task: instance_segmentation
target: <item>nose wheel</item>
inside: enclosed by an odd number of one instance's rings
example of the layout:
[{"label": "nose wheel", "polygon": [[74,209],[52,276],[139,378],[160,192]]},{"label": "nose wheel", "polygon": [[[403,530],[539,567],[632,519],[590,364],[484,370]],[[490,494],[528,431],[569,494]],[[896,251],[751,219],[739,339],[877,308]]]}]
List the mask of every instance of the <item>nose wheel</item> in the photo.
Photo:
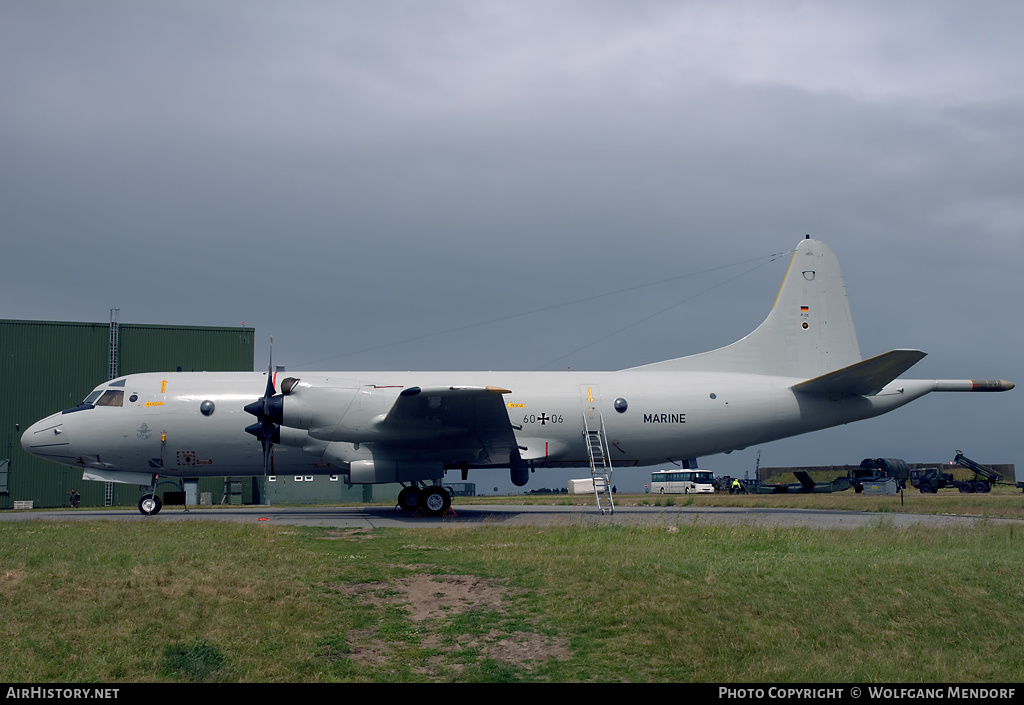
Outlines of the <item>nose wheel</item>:
[{"label": "nose wheel", "polygon": [[138,507],[141,514],[148,516],[155,515],[161,510],[163,503],[159,496],[151,494],[146,494],[139,500]]}]

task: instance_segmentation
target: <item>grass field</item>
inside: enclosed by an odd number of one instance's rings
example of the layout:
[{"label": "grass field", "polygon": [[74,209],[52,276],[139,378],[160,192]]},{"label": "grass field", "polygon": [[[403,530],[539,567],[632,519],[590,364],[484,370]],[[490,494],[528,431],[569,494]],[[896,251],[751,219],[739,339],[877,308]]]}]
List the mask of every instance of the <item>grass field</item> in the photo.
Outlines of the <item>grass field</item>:
[{"label": "grass field", "polygon": [[[874,527],[836,530],[684,525],[585,528],[581,526],[339,530],[207,522],[13,522],[0,524],[0,682],[410,682],[617,681],[808,682],[1019,682],[1024,674],[1024,526],[985,523],[974,529],[895,528],[883,518]],[[994,504],[1023,505],[1021,494],[989,495]],[[805,498],[761,496],[731,500],[796,502]]]},{"label": "grass field", "polygon": [[[996,486],[991,493],[975,494],[962,494],[955,490],[945,490],[932,494],[922,494],[913,488],[900,495],[882,495],[858,494],[850,490],[828,494],[733,495],[727,494],[689,495],[619,494],[614,497],[616,506],[772,507],[782,508],[844,510],[866,512],[964,515],[984,517],[1024,519],[1024,495],[1018,487]],[[593,494],[574,495],[556,494],[525,494],[514,496],[475,498],[456,498],[455,504],[513,504],[536,505],[544,504],[565,505],[593,505],[595,501]]]}]

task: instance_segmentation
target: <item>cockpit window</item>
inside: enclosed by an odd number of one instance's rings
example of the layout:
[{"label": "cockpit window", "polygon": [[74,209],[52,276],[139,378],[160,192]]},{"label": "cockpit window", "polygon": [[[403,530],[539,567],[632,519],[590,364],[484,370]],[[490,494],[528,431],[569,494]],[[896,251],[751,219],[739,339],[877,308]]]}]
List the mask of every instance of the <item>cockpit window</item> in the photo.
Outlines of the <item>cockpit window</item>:
[{"label": "cockpit window", "polygon": [[123,406],[124,390],[111,390],[107,389],[95,402],[95,406],[115,406],[119,407]]},{"label": "cockpit window", "polygon": [[86,398],[83,403],[87,404],[91,404],[95,402],[99,397],[102,394],[102,390],[97,390],[90,393]]}]

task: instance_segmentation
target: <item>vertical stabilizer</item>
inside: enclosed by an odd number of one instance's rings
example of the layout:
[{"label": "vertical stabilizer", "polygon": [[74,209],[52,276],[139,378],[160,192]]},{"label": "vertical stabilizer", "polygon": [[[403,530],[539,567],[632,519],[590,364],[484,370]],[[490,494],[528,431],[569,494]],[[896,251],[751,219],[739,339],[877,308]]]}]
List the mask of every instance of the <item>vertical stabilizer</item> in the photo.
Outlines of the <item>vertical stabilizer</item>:
[{"label": "vertical stabilizer", "polygon": [[781,376],[810,379],[862,361],[838,261],[831,249],[819,241],[807,238],[795,250],[787,273],[774,305],[766,320],[748,336],[726,347],[696,355],[655,363],[632,369],[731,372]]}]

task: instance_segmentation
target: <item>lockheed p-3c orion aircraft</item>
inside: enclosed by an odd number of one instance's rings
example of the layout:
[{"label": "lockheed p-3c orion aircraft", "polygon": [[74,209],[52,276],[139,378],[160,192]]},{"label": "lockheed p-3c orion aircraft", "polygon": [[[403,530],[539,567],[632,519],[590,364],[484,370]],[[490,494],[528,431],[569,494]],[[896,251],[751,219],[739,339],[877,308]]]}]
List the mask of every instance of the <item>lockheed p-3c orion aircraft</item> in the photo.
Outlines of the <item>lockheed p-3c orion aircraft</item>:
[{"label": "lockheed p-3c orion aircraft", "polygon": [[507,467],[514,485],[525,486],[531,472],[547,468],[591,466],[623,467],[678,463],[877,416],[932,392],[1007,391],[1015,385],[1002,380],[938,380],[901,378],[926,353],[902,348],[862,360],[837,259],[826,245],[808,237],[797,246],[773,308],[762,325],[738,342],[713,351],[616,371],[598,372],[301,372],[279,380],[273,372],[146,373],[124,376],[99,385],[79,406],[52,415],[32,425],[22,436],[22,448],[34,455],[82,469],[84,479],[139,484],[145,493],[139,505],[144,514],[159,511],[160,501],[153,491],[158,477],[331,474],[355,484],[402,483],[399,505],[431,515],[445,514],[452,497],[442,484],[447,472]]}]

